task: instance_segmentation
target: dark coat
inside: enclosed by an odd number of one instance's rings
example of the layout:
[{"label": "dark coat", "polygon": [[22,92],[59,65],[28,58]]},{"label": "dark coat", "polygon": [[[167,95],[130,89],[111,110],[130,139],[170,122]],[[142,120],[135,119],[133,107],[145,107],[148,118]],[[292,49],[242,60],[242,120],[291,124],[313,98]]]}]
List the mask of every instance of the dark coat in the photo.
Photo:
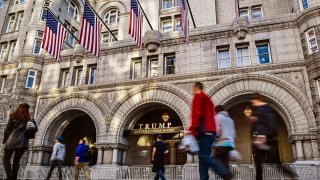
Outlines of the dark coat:
[{"label": "dark coat", "polygon": [[252,129],[252,133],[255,135],[266,135],[270,137],[274,137],[276,134],[276,125],[275,125],[277,118],[275,111],[269,106],[268,105],[264,105],[262,106],[258,106],[254,108],[253,115],[251,115],[258,118],[257,122],[253,124]]},{"label": "dark coat", "polygon": [[5,150],[8,149],[28,148],[29,139],[27,137],[26,139],[25,133],[27,122],[28,121],[21,121],[10,119],[5,129],[4,134],[3,142],[1,142],[5,145],[4,148]]},{"label": "dark coat", "polygon": [[164,174],[165,168],[164,169],[165,161],[165,152],[167,149],[166,145],[161,141],[156,141],[158,142],[155,142],[153,147],[156,148],[156,153],[154,158],[152,171],[155,172],[162,171]]}]

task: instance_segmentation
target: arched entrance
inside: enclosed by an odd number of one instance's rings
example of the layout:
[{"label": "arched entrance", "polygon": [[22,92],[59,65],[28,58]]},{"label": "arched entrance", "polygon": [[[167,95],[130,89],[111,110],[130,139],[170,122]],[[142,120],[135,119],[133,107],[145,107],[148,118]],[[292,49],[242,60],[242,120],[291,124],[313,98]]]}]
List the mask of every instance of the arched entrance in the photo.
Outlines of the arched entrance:
[{"label": "arched entrance", "polygon": [[[93,152],[91,160],[90,165],[95,165],[97,158],[97,151],[94,145],[96,141],[96,128],[94,123],[91,117],[83,111],[74,109],[73,110],[69,110],[62,113],[52,121],[46,134],[44,138],[48,139],[47,144],[49,146],[53,146],[54,140],[55,137],[62,136],[64,137],[64,143],[66,147],[66,153],[64,165],[69,166],[74,166],[74,159],[76,155],[76,148],[80,139],[84,138],[87,142]],[[48,164],[49,159],[45,159],[43,164]],[[51,157],[51,152],[47,152],[47,157]]]},{"label": "arched entrance", "polygon": [[152,147],[154,142],[156,141],[156,136],[160,133],[163,137],[163,141],[167,146],[169,153],[165,157],[166,164],[176,165],[179,164],[185,164],[187,157],[186,153],[179,151],[178,147],[181,139],[183,138],[183,125],[181,119],[177,113],[169,107],[165,105],[158,103],[149,103],[149,104],[141,106],[135,110],[131,113],[129,122],[125,129],[124,134],[129,146],[127,153],[126,162],[127,165],[145,165],[150,164],[151,160]]},{"label": "arched entrance", "polygon": [[[249,100],[249,95],[243,95],[232,99],[224,104],[234,121],[237,133],[236,144],[237,150],[241,153],[243,157],[243,161],[240,163],[253,163],[251,136],[251,126],[249,122],[246,118],[246,114],[249,109],[249,113],[253,108]],[[275,139],[276,142],[270,153],[271,158],[269,163],[281,162],[282,163],[288,163],[293,161],[293,155],[292,146],[288,140],[288,132],[284,120],[285,117],[281,114],[281,111],[277,108],[276,104],[269,99],[265,97],[263,97],[266,102],[268,102],[271,107],[277,112],[275,121],[276,123],[276,127],[277,135]]]}]

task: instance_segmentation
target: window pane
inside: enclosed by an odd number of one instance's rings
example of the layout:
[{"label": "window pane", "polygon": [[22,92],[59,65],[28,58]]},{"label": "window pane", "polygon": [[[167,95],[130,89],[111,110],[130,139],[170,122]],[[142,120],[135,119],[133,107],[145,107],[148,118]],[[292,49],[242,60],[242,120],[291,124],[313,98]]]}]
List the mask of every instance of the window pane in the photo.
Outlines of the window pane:
[{"label": "window pane", "polygon": [[27,82],[27,86],[28,88],[32,88],[34,83],[34,77],[30,77],[29,75]]},{"label": "window pane", "polygon": [[35,76],[35,71],[29,71],[29,76]]},{"label": "window pane", "polygon": [[238,67],[240,67],[249,66],[250,64],[249,52],[248,47],[244,47],[246,48],[238,48],[237,51],[237,63]]},{"label": "window pane", "polygon": [[172,21],[170,20],[165,20],[167,21],[163,21],[162,25],[163,23],[163,32],[168,32],[172,31]]},{"label": "window pane", "polygon": [[34,46],[34,48],[33,53],[36,54],[40,54],[41,48],[41,40],[36,40]]},{"label": "window pane", "polygon": [[266,45],[259,45],[257,46],[258,60],[260,64],[263,64],[270,63],[269,47],[268,44],[264,44]]},{"label": "window pane", "polygon": [[268,45],[259,45],[261,46],[257,46],[258,53],[259,55],[262,54],[268,54],[269,52]]},{"label": "window pane", "polygon": [[316,37],[314,29],[311,29],[311,30],[307,32],[308,44],[309,49],[309,53],[311,54],[318,51],[318,46]]},{"label": "window pane", "polygon": [[163,0],[163,9],[171,8],[172,6],[172,0]]},{"label": "window pane", "polygon": [[8,44],[6,43],[7,44],[2,44],[1,47],[0,51],[1,49],[0,56],[0,62],[4,62],[6,59],[8,48]]},{"label": "window pane", "polygon": [[5,82],[6,78],[4,77],[0,77],[0,93],[3,93],[4,89]]},{"label": "window pane", "polygon": [[42,10],[41,20],[45,21],[47,16],[47,10],[45,9]]},{"label": "window pane", "polygon": [[176,24],[176,29],[174,30],[178,31],[182,31],[182,28],[180,24],[180,18],[176,18],[175,22]]},{"label": "window pane", "polygon": [[136,78],[140,78],[141,76],[142,65],[141,61],[135,61],[134,64],[134,68],[133,66],[134,72],[133,77]]},{"label": "window pane", "polygon": [[166,60],[166,74],[174,74],[175,72],[175,64],[176,60],[174,56],[170,56],[172,57],[167,57]]},{"label": "window pane", "polygon": [[239,11],[240,15],[239,13],[240,17],[244,17],[245,19],[249,19],[248,10],[249,9],[241,9],[239,10],[240,12]]},{"label": "window pane", "polygon": [[302,0],[303,9],[307,9],[309,7],[308,2],[308,0]]},{"label": "window pane", "polygon": [[0,0],[0,9],[3,8],[3,0]]},{"label": "window pane", "polygon": [[258,19],[262,18],[262,8],[260,7],[254,7],[252,10],[252,18],[254,19]]},{"label": "window pane", "polygon": [[229,50],[221,50],[223,51],[218,51],[218,66],[220,69],[225,68],[226,68],[230,67],[230,63],[231,65],[229,55]]},{"label": "window pane", "polygon": [[153,77],[158,75],[158,60],[151,60],[150,63],[150,76]]},{"label": "window pane", "polygon": [[90,82],[88,83],[92,84],[95,84],[96,83],[96,79],[97,71],[96,67],[91,67],[91,69],[90,74],[91,72],[90,77]]}]

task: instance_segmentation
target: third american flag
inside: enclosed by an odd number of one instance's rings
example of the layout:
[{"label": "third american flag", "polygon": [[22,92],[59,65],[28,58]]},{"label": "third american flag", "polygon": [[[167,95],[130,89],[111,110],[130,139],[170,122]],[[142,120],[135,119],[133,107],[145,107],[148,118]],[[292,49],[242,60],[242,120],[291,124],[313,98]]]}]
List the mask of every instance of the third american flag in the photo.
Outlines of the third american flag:
[{"label": "third american flag", "polygon": [[133,38],[136,42],[138,47],[141,49],[142,47],[142,32],[143,16],[142,11],[139,5],[138,5],[136,0],[131,0],[130,20],[129,29],[129,33]]},{"label": "third american flag", "polygon": [[95,13],[87,2],[85,2],[84,12],[83,17],[80,35],[80,44],[84,47],[90,52],[94,54],[95,56],[100,57],[100,45],[101,33],[102,25],[99,19]]},{"label": "third american flag", "polygon": [[180,24],[182,28],[184,34],[185,40],[186,41],[188,41],[189,33],[189,27],[188,12],[189,8],[187,2],[186,4],[186,0],[181,0],[180,3],[180,9],[181,13]]}]

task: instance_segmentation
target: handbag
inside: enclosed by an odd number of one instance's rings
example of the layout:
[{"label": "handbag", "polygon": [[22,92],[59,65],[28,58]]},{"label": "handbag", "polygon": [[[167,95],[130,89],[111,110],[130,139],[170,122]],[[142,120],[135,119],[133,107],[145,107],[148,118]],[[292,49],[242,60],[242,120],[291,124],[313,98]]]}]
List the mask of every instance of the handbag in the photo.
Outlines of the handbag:
[{"label": "handbag", "polygon": [[198,143],[193,135],[185,135],[185,137],[181,140],[181,144],[179,145],[179,149],[182,150],[183,150],[192,155],[194,155],[198,154],[199,150],[199,146]]},{"label": "handbag", "polygon": [[34,120],[29,120],[27,123],[25,132],[25,136],[29,139],[34,139],[35,137],[35,135],[38,130],[36,123]]},{"label": "handbag", "polygon": [[234,150],[233,150],[229,152],[229,160],[232,161],[241,161],[242,160],[242,156],[241,155],[238,151]]}]

